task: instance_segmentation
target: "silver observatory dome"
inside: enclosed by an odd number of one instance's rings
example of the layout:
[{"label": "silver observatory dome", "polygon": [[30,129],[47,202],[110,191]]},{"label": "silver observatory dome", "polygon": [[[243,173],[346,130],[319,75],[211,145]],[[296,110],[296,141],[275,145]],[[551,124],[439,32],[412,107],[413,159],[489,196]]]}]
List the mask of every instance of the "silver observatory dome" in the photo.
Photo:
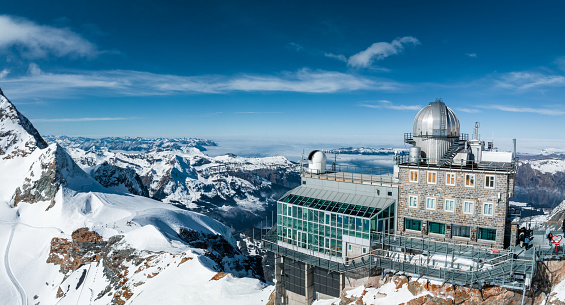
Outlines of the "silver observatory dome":
[{"label": "silver observatory dome", "polygon": [[459,137],[460,125],[457,116],[450,108],[445,105],[441,99],[438,99],[419,111],[414,120],[413,129],[413,137]]}]

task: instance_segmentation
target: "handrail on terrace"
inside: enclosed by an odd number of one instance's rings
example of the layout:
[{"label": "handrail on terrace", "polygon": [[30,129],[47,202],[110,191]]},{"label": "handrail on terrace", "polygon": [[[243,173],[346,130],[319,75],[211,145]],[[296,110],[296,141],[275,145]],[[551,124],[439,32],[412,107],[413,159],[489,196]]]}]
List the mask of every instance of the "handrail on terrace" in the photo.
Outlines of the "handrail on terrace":
[{"label": "handrail on terrace", "polygon": [[[395,161],[397,165],[408,166],[427,169],[437,169],[439,163],[443,163],[442,168],[448,168],[452,170],[479,170],[493,172],[517,172],[518,157],[515,157],[510,163],[500,162],[492,162],[488,163],[484,162],[478,163],[471,162],[453,163],[451,159],[445,159],[419,158],[417,162],[411,162],[409,154],[400,154],[395,156]],[[450,161],[448,162],[440,162],[442,161]]]},{"label": "handrail on terrace", "polygon": [[368,167],[336,164],[326,165],[326,170],[323,174],[315,170],[310,170],[307,164],[303,163],[301,166],[301,171],[300,173],[302,177],[333,181],[347,182],[363,184],[378,185],[393,185],[393,170],[388,168]]},{"label": "handrail on terrace", "polygon": [[380,232],[371,232],[371,240],[378,239],[378,235],[389,238],[398,238],[416,240],[431,243],[445,244],[448,245],[461,246],[477,248],[477,247],[482,250],[489,250],[493,253],[504,253],[508,251],[501,248],[497,248],[492,245],[483,244],[478,242],[465,241],[461,241],[455,240],[447,241],[446,239],[442,240],[435,238],[429,238],[426,236],[416,236],[408,234],[403,234]]},{"label": "handrail on terrace", "polygon": [[[276,228],[269,231],[263,240],[264,244],[267,243],[273,246],[273,251],[283,252],[307,263],[326,268],[330,271],[344,272],[370,265],[374,263],[376,267],[390,266],[394,269],[410,273],[414,273],[434,278],[438,278],[471,284],[481,281],[488,280],[505,285],[516,284],[521,287],[525,287],[525,283],[518,283],[509,275],[507,280],[506,275],[523,272],[526,276],[529,270],[532,275],[535,270],[535,255],[531,260],[515,258],[514,253],[509,253],[496,259],[505,259],[489,265],[485,262],[478,262],[471,264],[450,262],[428,258],[423,263],[421,255],[416,262],[414,260],[418,255],[410,255],[405,253],[380,249],[375,249],[366,254],[351,259],[343,263],[339,263],[302,253],[289,248],[278,245],[275,232]],[[436,262],[441,262],[446,264],[446,266],[439,266]],[[274,240],[269,240],[265,238],[274,236]],[[400,256],[407,256],[411,259],[404,259]],[[470,270],[465,270],[462,266],[466,267]],[[427,263],[431,260],[432,264]],[[502,276],[502,282],[499,281]],[[457,264],[457,268],[453,267]]]}]

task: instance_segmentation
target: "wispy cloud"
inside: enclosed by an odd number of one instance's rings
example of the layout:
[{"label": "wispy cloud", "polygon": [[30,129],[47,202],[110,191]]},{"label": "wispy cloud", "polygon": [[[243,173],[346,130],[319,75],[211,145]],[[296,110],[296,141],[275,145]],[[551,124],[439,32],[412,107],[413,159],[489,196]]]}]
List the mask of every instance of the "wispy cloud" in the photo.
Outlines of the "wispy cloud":
[{"label": "wispy cloud", "polygon": [[234,112],[237,114],[282,114],[282,112],[261,112],[250,111],[246,112]]},{"label": "wispy cloud", "polygon": [[325,53],[324,55],[327,57],[336,59],[341,61],[346,62],[348,61],[346,57],[344,55],[340,54],[339,54]]},{"label": "wispy cloud", "polygon": [[398,54],[404,50],[405,45],[410,45],[408,44],[416,45],[420,44],[419,40],[415,38],[410,36],[398,38],[389,43],[387,42],[380,42],[374,43],[367,49],[352,56],[348,60],[348,65],[354,67],[360,67],[365,68],[371,66],[375,60],[381,60],[392,55]]},{"label": "wispy cloud", "polygon": [[476,113],[481,112],[481,110],[472,108],[467,108],[459,107],[455,109],[458,111],[468,113]]},{"label": "wispy cloud", "polygon": [[25,57],[30,58],[42,58],[51,55],[59,57],[71,56],[88,57],[94,56],[98,53],[96,46],[76,33],[66,28],[60,28],[44,25],[39,25],[26,19],[5,15],[0,15],[0,50],[5,50],[14,47]]},{"label": "wispy cloud", "polygon": [[45,122],[49,123],[58,122],[81,122],[100,121],[118,121],[125,120],[138,119],[136,118],[114,117],[100,117],[96,118],[90,117],[87,117],[83,118],[65,118],[43,119],[29,119],[33,122]]},{"label": "wispy cloud", "polygon": [[565,86],[565,76],[555,74],[551,74],[539,72],[522,71],[520,72],[512,72],[501,75],[501,77],[495,81],[497,87],[515,90],[523,90],[548,87],[561,87]]},{"label": "wispy cloud", "polygon": [[291,42],[287,44],[288,48],[292,49],[298,52],[299,51],[303,50],[304,48],[303,46],[299,44],[294,42]]},{"label": "wispy cloud", "polygon": [[466,54],[468,57],[477,58],[477,54],[475,53],[466,53]]},{"label": "wispy cloud", "polygon": [[364,107],[378,109],[382,109],[401,110],[420,110],[422,107],[418,105],[398,105],[391,102],[387,100],[378,100],[380,101],[372,102],[364,102],[359,104],[359,106]]},{"label": "wispy cloud", "polygon": [[367,90],[393,91],[402,88],[403,84],[391,80],[370,78],[351,74],[332,71],[304,69],[293,72],[285,72],[274,75],[256,75],[242,74],[231,76],[214,75],[182,76],[126,70],[86,71],[79,71],[72,73],[48,73],[40,70],[38,66],[32,65],[29,75],[2,79],[1,83],[6,95],[29,98],[53,96],[58,97],[75,93],[92,93],[102,95],[138,96],[182,94],[221,94],[238,91],[249,92],[267,92],[274,91],[285,92],[328,93]]},{"label": "wispy cloud", "polygon": [[478,106],[481,108],[489,109],[493,109],[501,111],[511,112],[524,113],[532,113],[546,115],[557,116],[565,114],[565,110],[562,108],[553,107],[555,108],[539,108],[521,107],[501,105],[489,105],[487,106]]},{"label": "wispy cloud", "polygon": [[10,72],[10,70],[6,68],[1,71],[0,72],[0,79],[2,79],[6,77]]}]

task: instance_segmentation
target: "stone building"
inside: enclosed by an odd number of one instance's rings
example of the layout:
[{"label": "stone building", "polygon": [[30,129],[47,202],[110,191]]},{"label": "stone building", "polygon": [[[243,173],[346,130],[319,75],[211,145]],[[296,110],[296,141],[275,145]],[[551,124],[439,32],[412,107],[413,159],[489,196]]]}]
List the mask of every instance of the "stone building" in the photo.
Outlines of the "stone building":
[{"label": "stone building", "polygon": [[440,239],[452,239],[477,242],[499,248],[506,248],[511,242],[511,224],[508,216],[509,200],[513,195],[516,169],[515,154],[508,152],[493,151],[491,142],[485,149],[485,143],[479,140],[478,131],[478,123],[476,123],[473,139],[469,140],[467,135],[459,133],[459,122],[454,112],[439,100],[429,104],[416,115],[412,134],[405,134],[405,141],[413,145],[408,156],[397,156],[398,176],[398,210],[397,231],[408,234],[425,235]]}]

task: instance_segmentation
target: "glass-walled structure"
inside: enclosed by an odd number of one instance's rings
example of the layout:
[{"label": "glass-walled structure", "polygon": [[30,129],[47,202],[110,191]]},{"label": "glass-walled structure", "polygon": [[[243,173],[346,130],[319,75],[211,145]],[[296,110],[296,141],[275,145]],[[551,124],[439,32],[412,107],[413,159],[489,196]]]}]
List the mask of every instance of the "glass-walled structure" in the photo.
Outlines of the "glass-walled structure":
[{"label": "glass-walled structure", "polygon": [[[343,198],[323,199],[314,197],[329,197],[327,196],[312,196],[321,193],[314,190],[309,192],[312,197],[295,194],[291,191],[278,201],[277,212],[277,233],[278,241],[291,246],[303,249],[313,254],[317,253],[337,258],[345,258],[347,250],[351,251],[355,245],[362,245],[359,255],[367,252],[370,245],[370,233],[375,231],[384,232],[393,232],[395,225],[395,199],[372,198],[365,196],[347,195]],[[357,200],[357,204],[351,203]]]}]

